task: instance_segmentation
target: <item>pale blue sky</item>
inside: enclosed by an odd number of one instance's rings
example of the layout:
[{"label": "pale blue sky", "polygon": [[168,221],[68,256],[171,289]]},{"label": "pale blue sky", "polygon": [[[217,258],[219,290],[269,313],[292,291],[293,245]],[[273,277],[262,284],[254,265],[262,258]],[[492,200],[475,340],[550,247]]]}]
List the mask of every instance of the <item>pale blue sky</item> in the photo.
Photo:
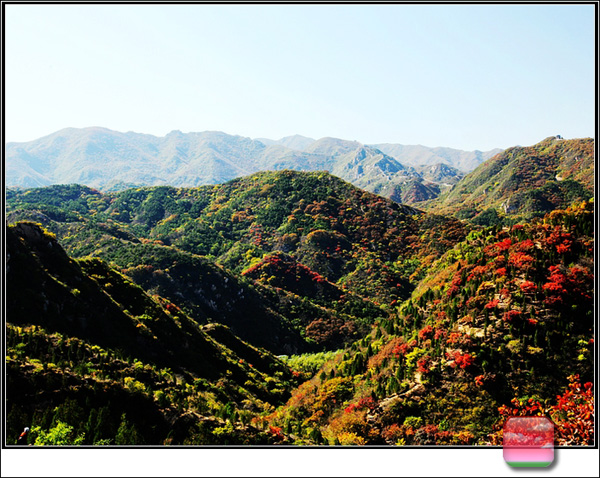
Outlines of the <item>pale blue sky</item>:
[{"label": "pale blue sky", "polygon": [[482,150],[532,144],[556,133],[568,138],[595,136],[595,60],[594,5],[397,5],[51,5],[6,5],[5,141],[29,141],[65,127],[102,126],[120,131],[133,131],[161,136],[176,128],[184,132],[212,130],[252,137],[278,138],[296,133],[315,138],[331,136],[368,143],[385,142]]}]

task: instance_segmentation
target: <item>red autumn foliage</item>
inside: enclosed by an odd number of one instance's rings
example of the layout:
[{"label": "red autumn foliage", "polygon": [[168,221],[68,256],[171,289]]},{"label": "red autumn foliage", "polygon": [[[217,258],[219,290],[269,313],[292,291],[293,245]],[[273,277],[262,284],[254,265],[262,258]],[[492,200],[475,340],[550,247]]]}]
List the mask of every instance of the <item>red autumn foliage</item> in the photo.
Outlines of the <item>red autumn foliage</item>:
[{"label": "red autumn foliage", "polygon": [[561,395],[557,396],[557,403],[552,408],[550,412],[556,426],[555,430],[557,441],[559,445],[592,445],[594,441],[594,403],[593,384],[589,382],[581,384],[579,375],[568,376],[569,384],[566,391]]},{"label": "red autumn foliage", "polygon": [[455,355],[455,363],[461,367],[463,369],[464,369],[474,364],[475,360],[473,356],[468,353],[464,353],[466,354],[459,355]]},{"label": "red autumn foliage", "polygon": [[472,269],[472,270],[470,274],[467,278],[467,282],[471,281],[471,280],[484,274],[487,272],[488,268],[487,266],[477,266]]},{"label": "red autumn foliage", "polygon": [[593,298],[592,294],[594,277],[592,273],[588,270],[579,266],[574,266],[569,269],[568,279],[571,291],[574,296],[583,300],[590,300]]},{"label": "red autumn foliage", "polygon": [[531,293],[536,292],[537,288],[536,284],[531,281],[523,281],[519,286],[521,290],[525,293]]},{"label": "red autumn foliage", "polygon": [[451,332],[447,340],[447,344],[453,345],[462,341],[463,335],[462,333],[458,332]]},{"label": "red autumn foliage", "polygon": [[368,368],[379,368],[385,359],[392,357],[398,359],[406,354],[412,347],[408,344],[404,342],[404,338],[400,337],[395,337],[384,346],[373,356],[368,359]]},{"label": "red autumn foliage", "polygon": [[572,235],[567,232],[563,232],[559,226],[555,226],[553,230],[546,239],[546,243],[550,245],[557,245],[566,241],[570,243],[572,240]]},{"label": "red autumn foliage", "polygon": [[475,359],[472,354],[467,353],[463,353],[458,350],[456,350],[450,353],[447,353],[447,357],[454,360],[454,364],[452,365],[454,368],[457,366],[464,369],[474,364]]},{"label": "red autumn foliage", "polygon": [[445,337],[447,333],[446,330],[442,329],[436,329],[435,332],[434,339],[437,340],[438,340]]},{"label": "red autumn foliage", "polygon": [[521,242],[517,243],[513,246],[513,250],[515,251],[524,252],[530,251],[534,248],[534,244],[532,240],[528,239]]},{"label": "red autumn foliage", "polygon": [[593,281],[593,275],[586,269],[579,266],[572,266],[566,275],[559,266],[550,266],[549,269],[550,274],[549,281],[542,286],[543,290],[546,291],[547,296],[544,301],[546,305],[554,306],[562,304],[567,298],[573,302],[580,301],[588,301],[592,299]]},{"label": "red autumn foliage", "polygon": [[551,282],[543,284],[543,289],[550,292],[550,293],[557,294],[562,294],[566,293],[566,291],[562,284],[555,282]]},{"label": "red autumn foliage", "polygon": [[382,432],[382,435],[384,439],[390,442],[395,443],[406,434],[406,431],[400,426],[396,423],[394,423],[384,428]]},{"label": "red autumn foliage", "polygon": [[452,286],[458,286],[462,285],[462,280],[460,274],[455,274],[451,283]]},{"label": "red autumn foliage", "polygon": [[532,267],[533,261],[534,263],[534,258],[530,255],[526,254],[522,252],[512,252],[509,256],[509,264],[520,270],[526,270]]},{"label": "red autumn foliage", "polygon": [[[401,355],[405,355],[402,352],[401,345],[399,344],[393,348],[391,352],[394,357],[396,358],[400,358]],[[401,344],[404,345],[406,344]]]},{"label": "red autumn foliage", "polygon": [[496,248],[500,251],[506,251],[510,248],[512,244],[512,240],[509,238],[508,238],[495,244]]},{"label": "red autumn foliage", "polygon": [[421,374],[425,374],[429,372],[430,370],[431,363],[431,359],[429,356],[425,356],[417,361],[417,369]]},{"label": "red autumn foliage", "polygon": [[351,413],[356,410],[362,410],[368,408],[370,411],[377,407],[377,402],[371,397],[366,397],[360,399],[357,403],[351,404],[343,410],[346,413]]},{"label": "red autumn foliage", "polygon": [[392,351],[392,352],[398,359],[400,356],[404,356],[414,348],[417,344],[416,340],[413,339],[411,342],[407,343],[401,343],[398,345],[396,345]]},{"label": "red autumn foliage", "polygon": [[269,433],[279,438],[283,438],[282,428],[273,426],[269,426]]},{"label": "red autumn foliage", "polygon": [[511,399],[512,407],[505,405],[500,406],[498,409],[502,417],[508,418],[512,416],[543,416],[545,411],[543,405],[538,401],[531,398],[522,403],[516,398]]},{"label": "red autumn foliage", "polygon": [[484,309],[493,309],[497,307],[499,303],[499,300],[497,299],[493,299],[487,303],[484,307],[486,308]]},{"label": "red autumn foliage", "polygon": [[521,311],[517,310],[512,310],[505,312],[503,316],[503,320],[507,322],[514,322],[520,318],[522,314]]},{"label": "red autumn foliage", "polygon": [[418,334],[419,338],[423,340],[431,338],[434,332],[434,328],[430,325],[427,325],[421,329]]}]

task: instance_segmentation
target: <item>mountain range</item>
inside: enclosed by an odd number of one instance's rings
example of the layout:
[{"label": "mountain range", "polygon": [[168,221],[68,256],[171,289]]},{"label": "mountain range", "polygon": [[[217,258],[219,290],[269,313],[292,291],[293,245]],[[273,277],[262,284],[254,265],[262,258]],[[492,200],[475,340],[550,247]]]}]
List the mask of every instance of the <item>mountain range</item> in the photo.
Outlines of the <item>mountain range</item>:
[{"label": "mountain range", "polygon": [[[532,146],[510,148],[488,159],[464,176],[446,164],[407,166],[373,146],[331,138],[290,137],[271,142],[229,137],[221,133],[199,133],[195,139],[174,131],[172,146],[180,159],[195,149],[218,171],[239,171],[238,153],[251,166],[269,156],[280,170],[256,172],[223,182],[191,187],[164,185],[128,187],[114,183],[112,192],[78,184],[6,189],[6,442],[12,446],[24,426],[31,426],[30,443],[37,445],[446,445],[501,445],[503,424],[509,416],[546,415],[554,422],[557,445],[594,445],[594,438],[594,241],[594,140],[550,137]],[[128,156],[116,154],[131,135],[75,129],[86,138],[73,142],[58,134],[53,138],[63,149],[83,154],[74,164],[105,171],[98,159],[113,141],[112,162],[125,168]],[[163,137],[140,145],[150,178],[162,174],[155,159]],[[58,154],[42,156],[42,144],[29,152],[29,165],[67,167]],[[295,154],[319,171],[294,171]],[[364,190],[342,179],[342,175],[389,198]]]},{"label": "mountain range", "polygon": [[185,133],[174,131],[162,137],[130,132],[122,133],[103,128],[94,127],[80,129],[68,128],[30,142],[6,144],[6,186],[31,187],[72,183],[83,184],[105,190],[119,190],[130,186],[151,185],[195,186],[220,183],[259,171],[288,169],[308,171],[325,170],[370,191],[405,202],[432,198],[455,183],[465,173],[501,150],[467,152],[448,148],[433,148],[387,144],[369,146],[358,142],[332,138],[312,139],[297,135],[278,140],[254,139],[217,132]]},{"label": "mountain range", "polygon": [[288,171],[258,173],[222,184],[196,188],[146,187],[108,193],[75,184],[7,191],[7,434],[13,441],[26,423],[36,445],[322,444],[337,445],[499,445],[503,419],[539,411],[554,419],[558,444],[593,444],[592,393],[594,342],[593,292],[594,288],[593,201],[575,202],[565,209],[556,209],[533,223],[485,227],[426,212],[366,192],[330,174]]}]

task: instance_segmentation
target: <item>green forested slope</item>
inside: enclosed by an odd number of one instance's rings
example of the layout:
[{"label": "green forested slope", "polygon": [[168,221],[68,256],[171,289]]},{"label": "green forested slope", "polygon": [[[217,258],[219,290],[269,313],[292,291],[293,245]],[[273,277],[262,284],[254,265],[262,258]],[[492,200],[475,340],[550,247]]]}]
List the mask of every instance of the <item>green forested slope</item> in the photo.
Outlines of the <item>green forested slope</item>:
[{"label": "green forested slope", "polygon": [[455,185],[453,189],[426,205],[427,210],[443,214],[452,214],[461,218],[473,218],[474,222],[489,225],[500,222],[504,217],[513,223],[518,220],[540,217],[556,208],[564,208],[577,200],[587,200],[593,196],[594,184],[594,140],[590,138],[566,140],[550,137],[530,147],[512,147],[485,162]]},{"label": "green forested slope", "polygon": [[[408,297],[414,286],[410,276],[417,277],[429,263],[466,234],[466,228],[457,220],[429,215],[363,191],[326,173],[283,172],[261,173],[217,186],[181,189],[165,187],[131,189],[120,193],[104,194],[89,188],[74,185],[8,192],[8,221],[35,220],[55,233],[67,250],[76,257],[101,257],[150,292],[166,297],[201,323],[216,321],[229,325],[240,337],[279,353],[288,353],[338,347],[365,333],[374,319],[387,316],[390,307]],[[336,303],[312,295],[291,270],[279,269],[277,279],[253,277],[248,272],[276,250],[286,254],[314,277],[320,276],[338,290]],[[328,331],[333,327],[336,331],[335,339]],[[338,324],[347,324],[342,334]]]},{"label": "green forested slope", "polygon": [[[7,229],[7,419],[8,437],[16,437],[23,423],[35,423],[41,433],[61,422],[73,428],[73,438],[83,434],[83,444],[159,444],[205,441],[219,443],[238,435],[252,442],[268,442],[270,435],[245,426],[260,412],[284,399],[297,379],[286,365],[267,352],[240,341],[224,326],[215,323],[202,327],[167,300],[149,296],[139,287],[98,259],[72,260],[53,236],[33,223],[19,223]],[[180,427],[177,423],[191,421],[193,426]]]}]

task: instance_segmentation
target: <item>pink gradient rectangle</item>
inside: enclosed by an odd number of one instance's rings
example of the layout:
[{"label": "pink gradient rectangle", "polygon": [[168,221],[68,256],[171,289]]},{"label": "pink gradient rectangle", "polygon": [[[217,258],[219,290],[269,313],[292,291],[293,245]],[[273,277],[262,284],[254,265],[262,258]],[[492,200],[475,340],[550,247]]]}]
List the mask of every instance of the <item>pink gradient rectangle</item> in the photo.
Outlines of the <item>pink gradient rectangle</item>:
[{"label": "pink gradient rectangle", "polygon": [[554,458],[554,448],[538,447],[531,447],[521,448],[511,447],[509,448],[504,448],[503,452],[504,460],[507,462],[552,462]]},{"label": "pink gradient rectangle", "polygon": [[514,467],[542,467],[547,466],[554,461],[554,424],[547,417],[511,417],[506,422],[503,429],[503,454],[505,462]]}]

